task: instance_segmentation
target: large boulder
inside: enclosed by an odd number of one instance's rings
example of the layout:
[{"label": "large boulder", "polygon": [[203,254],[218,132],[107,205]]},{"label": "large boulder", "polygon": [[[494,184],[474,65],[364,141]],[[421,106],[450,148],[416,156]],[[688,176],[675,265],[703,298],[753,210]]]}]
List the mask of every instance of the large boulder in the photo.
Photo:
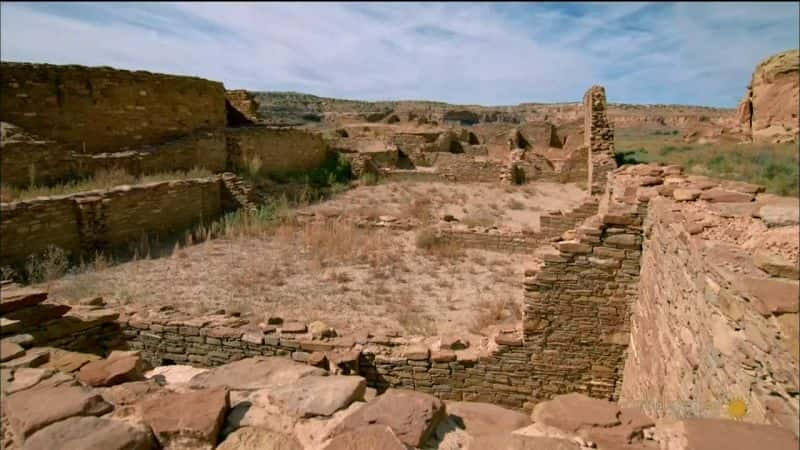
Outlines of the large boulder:
[{"label": "large boulder", "polygon": [[216,446],[219,432],[226,414],[229,408],[229,394],[227,389],[223,387],[209,388],[183,393],[172,393],[145,400],[140,403],[142,418],[152,429],[159,443],[165,450],[190,448],[194,450],[206,449],[211,450]]},{"label": "large boulder", "polygon": [[366,388],[366,380],[359,376],[318,376],[314,375],[302,378],[294,383],[275,387],[269,393],[272,402],[280,407],[288,414],[295,417],[329,416],[339,410],[348,407],[352,402],[363,399]]},{"label": "large boulder", "polygon": [[472,402],[461,402],[456,401],[445,404],[450,417],[455,419],[457,424],[473,436],[478,436],[503,432],[510,432],[531,424],[530,418],[525,414],[500,407],[492,404]]},{"label": "large boulder", "polygon": [[35,433],[25,442],[24,450],[50,450],[54,449],[67,450],[84,450],[88,449],[117,450],[148,450],[155,448],[151,434],[144,428],[132,426],[124,422],[94,417],[73,417],[53,424]]},{"label": "large boulder", "polygon": [[286,358],[276,357],[253,357],[226,364],[197,375],[192,378],[189,383],[192,388],[204,388],[220,386],[226,386],[233,390],[256,390],[272,386],[292,383],[304,377],[313,375],[324,376],[327,372],[322,369],[295,362]]},{"label": "large boulder", "polygon": [[418,447],[427,440],[440,421],[446,416],[445,407],[442,401],[430,395],[419,392],[397,389],[389,389],[384,394],[377,397],[351,415],[344,419],[334,431],[334,435],[355,430],[368,425],[377,424],[389,426],[398,438],[407,445]]},{"label": "large boulder", "polygon": [[75,416],[98,416],[109,412],[113,407],[102,399],[99,394],[88,391],[81,387],[60,385],[55,387],[47,387],[25,390],[11,395],[7,398],[3,409],[8,418],[11,428],[18,439],[23,441],[35,432],[53,423]]},{"label": "large boulder", "polygon": [[347,432],[343,433],[333,438],[324,448],[324,450],[405,450],[406,446],[398,438],[393,432],[391,428],[385,425],[369,425]]},{"label": "large boulder", "polygon": [[111,386],[125,382],[141,380],[143,376],[143,363],[139,355],[128,355],[114,358],[90,362],[81,367],[78,378],[82,382],[90,386]]},{"label": "large boulder", "polygon": [[224,441],[215,450],[303,450],[303,448],[293,436],[268,430],[262,428],[248,427],[244,427],[235,431],[226,437]]},{"label": "large boulder", "polygon": [[767,449],[774,450],[796,450],[798,446],[798,439],[791,431],[774,425],[764,425],[730,420],[714,419],[693,419],[659,424],[655,432],[655,439],[660,442],[662,450],[697,450],[714,449],[737,450]]}]

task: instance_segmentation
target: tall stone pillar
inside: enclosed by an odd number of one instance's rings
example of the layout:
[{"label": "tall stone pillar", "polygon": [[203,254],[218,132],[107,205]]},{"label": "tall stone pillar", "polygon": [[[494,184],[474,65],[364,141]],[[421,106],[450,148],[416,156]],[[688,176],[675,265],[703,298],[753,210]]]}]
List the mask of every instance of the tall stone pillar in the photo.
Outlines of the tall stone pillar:
[{"label": "tall stone pillar", "polygon": [[583,99],[585,128],[584,137],[584,144],[588,149],[588,185],[591,194],[601,194],[605,189],[608,172],[616,168],[616,163],[614,159],[614,139],[613,124],[609,123],[607,118],[605,89],[601,86],[594,85],[586,93]]}]

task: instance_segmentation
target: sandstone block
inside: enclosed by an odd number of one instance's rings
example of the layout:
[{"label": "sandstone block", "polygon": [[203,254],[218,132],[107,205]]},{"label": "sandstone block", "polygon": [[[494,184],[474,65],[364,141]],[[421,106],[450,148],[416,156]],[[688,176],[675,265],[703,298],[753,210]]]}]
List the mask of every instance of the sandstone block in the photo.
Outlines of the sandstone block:
[{"label": "sandstone block", "polygon": [[773,276],[783,278],[796,279],[800,279],[800,265],[791,262],[781,256],[765,250],[758,250],[752,255],[753,262],[756,266]]},{"label": "sandstone block", "polygon": [[330,416],[337,411],[346,408],[353,402],[362,399],[366,388],[366,380],[359,376],[307,376],[293,383],[275,387],[269,390],[269,397],[271,402],[293,417],[304,418],[316,416]]},{"label": "sandstone block", "polygon": [[720,203],[724,202],[727,203],[750,202],[754,199],[753,194],[750,194],[716,188],[714,188],[703,192],[700,196],[700,199],[713,203]]},{"label": "sandstone block", "polygon": [[263,428],[249,427],[243,427],[236,430],[225,438],[225,439],[215,450],[303,450],[303,446],[299,443],[295,437],[291,435],[268,430]]},{"label": "sandstone block", "polygon": [[81,367],[78,378],[80,381],[90,386],[111,386],[126,382],[140,380],[143,376],[143,363],[141,359],[138,355],[133,355],[129,356],[119,356],[113,359],[108,359],[89,362]]},{"label": "sandstone block", "polygon": [[21,356],[26,352],[23,348],[15,343],[4,340],[0,340],[0,362],[4,362]]},{"label": "sandstone block", "polygon": [[195,389],[222,386],[227,386],[232,390],[257,390],[275,385],[292,383],[304,377],[314,375],[325,375],[327,371],[304,364],[298,363],[282,357],[254,357],[244,359],[213,368],[195,376],[189,381],[190,386]]},{"label": "sandstone block", "polygon": [[229,407],[229,394],[227,389],[222,387],[190,391],[185,393],[172,393],[159,397],[147,400],[141,403],[142,418],[151,428],[161,446],[166,450],[187,448],[212,450],[216,446],[219,432]]},{"label": "sandstone block", "polygon": [[0,289],[0,314],[5,315],[19,309],[36,305],[47,299],[47,292],[43,290],[31,288],[13,287]]},{"label": "sandstone block", "polygon": [[672,193],[673,198],[677,201],[694,201],[701,196],[702,191],[698,189],[675,189]]},{"label": "sandstone block", "polygon": [[324,450],[404,450],[407,448],[403,443],[394,433],[390,427],[385,425],[369,425],[350,431],[346,432],[334,437],[324,448]]},{"label": "sandstone block", "polygon": [[134,427],[122,421],[105,419],[94,417],[72,417],[51,425],[36,433],[27,440],[24,449],[29,450],[50,450],[54,449],[67,450],[101,449],[114,450],[149,450],[154,448],[150,432],[142,427]]}]

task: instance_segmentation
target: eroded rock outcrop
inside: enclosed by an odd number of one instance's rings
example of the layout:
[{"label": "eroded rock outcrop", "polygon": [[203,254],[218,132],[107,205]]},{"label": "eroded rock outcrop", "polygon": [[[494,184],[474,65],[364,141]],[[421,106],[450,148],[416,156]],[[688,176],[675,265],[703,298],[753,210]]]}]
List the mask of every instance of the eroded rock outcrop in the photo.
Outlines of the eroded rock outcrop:
[{"label": "eroded rock outcrop", "polygon": [[800,115],[800,51],[795,49],[773,55],[761,62],[754,71],[751,82],[737,109],[737,120],[751,135],[754,141],[785,142],[797,139],[799,131],[798,122]]}]

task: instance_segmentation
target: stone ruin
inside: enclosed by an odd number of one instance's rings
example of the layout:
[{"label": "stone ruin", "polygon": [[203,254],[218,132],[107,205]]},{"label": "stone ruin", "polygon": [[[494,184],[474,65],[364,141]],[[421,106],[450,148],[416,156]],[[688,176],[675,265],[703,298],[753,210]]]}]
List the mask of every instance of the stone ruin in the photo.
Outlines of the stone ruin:
[{"label": "stone ruin", "polygon": [[[613,127],[607,119],[604,88],[595,85],[584,95],[585,144],[572,152],[556,179],[582,178],[590,196],[572,212],[542,215],[539,233],[514,235],[454,225],[437,230],[441,237],[467,245],[528,254],[552,242],[541,268],[527,272],[520,284],[524,292],[524,314],[520,324],[498,330],[485,348],[468,347],[457,335],[430,339],[369,332],[341,336],[321,322],[275,320],[254,330],[240,317],[222,314],[190,315],[165,307],[146,317],[108,308],[101,298],[88,298],[73,306],[51,302],[46,290],[3,283],[0,300],[0,380],[4,448],[244,449],[270,445],[289,449],[522,448],[607,449],[796,448],[798,443],[798,249],[747,248],[737,238],[742,227],[763,229],[764,234],[798,225],[797,204],[764,193],[761,186],[685,175],[680,167],[645,165],[616,168],[613,157]],[[184,228],[197,219],[216,217],[223,210],[254,207],[246,183],[226,171],[259,153],[270,167],[310,169],[329,148],[320,135],[301,130],[275,129],[225,121],[231,106],[253,123],[252,99],[211,86],[216,103],[212,134],[222,136],[224,163],[207,179],[174,181],[2,204],[2,262],[19,259],[48,243],[86,253],[132,239],[142,228],[162,232]],[[2,119],[41,137],[3,141],[3,174],[71,172],[87,154],[75,145],[82,132],[63,130],[51,135],[34,117],[49,125],[63,118],[47,108],[68,108],[72,99],[127,85],[113,72],[19,65],[3,65],[3,99],[10,88],[19,95],[2,105]],[[398,137],[441,149],[469,173],[479,172],[474,159],[455,159],[476,150],[469,134],[402,135]],[[98,135],[92,138],[113,151],[93,154],[92,161],[114,156],[141,168],[148,157],[168,161],[186,146],[169,144],[197,132],[187,129],[160,148],[129,159],[115,154],[118,137]],[[50,84],[44,74],[25,81],[24,69],[39,74],[62,70],[89,74],[89,88],[79,83]],[[512,181],[523,160],[518,153],[505,168],[499,163],[491,181]],[[152,106],[92,103],[124,116]],[[163,107],[170,99],[127,87],[124,91]],[[140,123],[133,140],[161,139],[149,125]],[[379,218],[365,226],[408,227],[396,219]],[[26,95],[38,89],[53,102],[26,103]],[[28,160],[14,161],[15,145],[25,145]],[[53,152],[63,164],[40,170]],[[155,76],[138,72],[120,75],[146,78]]]}]

